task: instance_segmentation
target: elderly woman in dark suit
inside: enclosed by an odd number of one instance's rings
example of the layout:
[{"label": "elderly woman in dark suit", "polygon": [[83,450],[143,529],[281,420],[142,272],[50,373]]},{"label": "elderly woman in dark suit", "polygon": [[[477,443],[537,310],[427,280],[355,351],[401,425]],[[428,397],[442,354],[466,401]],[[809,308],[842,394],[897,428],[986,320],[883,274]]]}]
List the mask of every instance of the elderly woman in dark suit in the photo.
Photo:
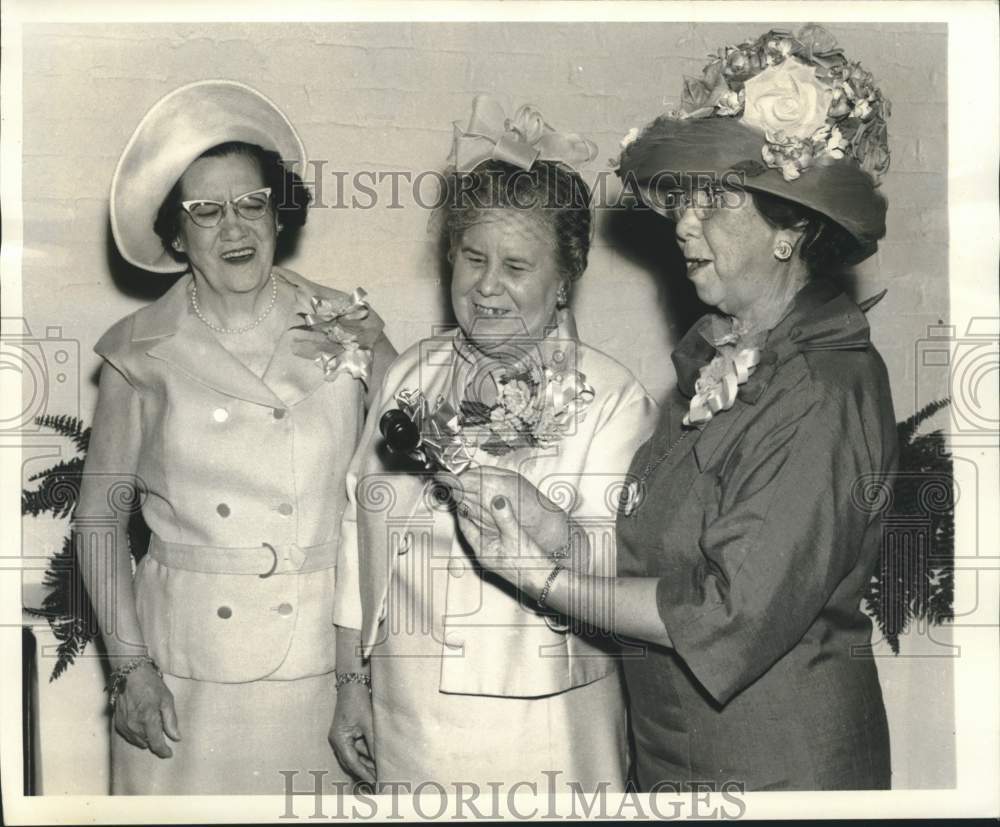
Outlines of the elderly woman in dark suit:
[{"label": "elderly woman in dark suit", "polygon": [[519,584],[528,597],[641,642],[642,654],[625,659],[640,788],[653,791],[694,781],[737,782],[752,790],[888,788],[890,781],[889,744],[884,706],[874,663],[855,653],[870,642],[871,626],[859,603],[879,554],[881,527],[860,492],[883,481],[896,465],[894,418],[885,365],[870,341],[864,311],[826,276],[873,253],[885,229],[886,202],[875,187],[888,166],[885,124],[889,106],[860,65],[848,62],[827,33],[812,25],[797,34],[771,31],[757,40],[721,50],[700,84],[688,84],[681,113],[660,117],[627,144],[619,172],[672,226],[699,298],[717,310],[694,325],[673,353],[679,382],[654,434],[633,460],[618,519],[618,577],[590,577],[552,558],[532,527],[545,509],[514,496],[510,475],[497,472],[466,475],[464,495],[476,508],[460,522],[483,565]]}]

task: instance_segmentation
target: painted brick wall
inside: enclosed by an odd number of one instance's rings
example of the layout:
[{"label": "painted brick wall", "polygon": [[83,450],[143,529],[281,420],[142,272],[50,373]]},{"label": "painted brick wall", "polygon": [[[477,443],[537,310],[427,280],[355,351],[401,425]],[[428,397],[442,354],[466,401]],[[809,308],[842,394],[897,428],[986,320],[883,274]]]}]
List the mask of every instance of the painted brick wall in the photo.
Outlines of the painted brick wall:
[{"label": "painted brick wall", "polygon": [[[36,335],[52,324],[81,343],[81,414],[90,419],[98,361],[89,348],[113,321],[160,294],[170,281],[129,268],[116,256],[107,223],[107,190],[118,154],[141,116],[159,97],[184,82],[219,76],[248,82],[278,102],[299,129],[311,157],[325,162],[326,173],[440,170],[450,148],[452,121],[466,119],[474,93],[491,91],[509,110],[530,101],[560,130],[582,132],[599,144],[601,154],[585,171],[589,180],[606,168],[623,134],[678,101],[682,74],[698,75],[707,55],[720,45],[754,36],[765,27],[749,24],[260,24],[26,25],[23,52],[25,250],[23,264],[25,315]],[[890,123],[892,167],[883,187],[890,201],[887,239],[855,276],[859,297],[888,287],[889,295],[871,314],[874,338],[888,364],[899,418],[914,410],[915,346],[929,325],[948,318],[947,225],[946,29],[942,24],[830,25],[850,56],[873,71],[894,108]],[[318,281],[346,289],[361,284],[368,290],[398,348],[408,346],[447,318],[443,274],[436,258],[426,210],[416,207],[404,187],[400,209],[388,208],[388,188],[381,186],[382,201],[371,209],[314,209],[291,266]],[[655,396],[661,396],[674,381],[668,357],[683,317],[678,308],[691,293],[679,275],[668,273],[655,251],[672,243],[667,224],[653,225],[660,238],[643,238],[637,253],[620,221],[602,214],[587,275],[576,288],[576,313],[583,338],[629,365]],[[894,732],[908,749],[896,755],[897,779],[905,786],[940,786],[949,784],[950,670],[925,660],[882,666]],[[944,709],[941,720],[927,725],[925,701]],[[921,715],[927,737],[917,738],[906,715]],[[332,201],[333,177],[323,178],[324,201]],[[914,685],[928,684],[929,695],[914,697]]]},{"label": "painted brick wall", "polygon": [[[82,341],[84,374],[97,365],[88,347],[111,322],[164,289],[164,280],[132,271],[114,256],[106,227],[107,189],[118,153],[143,112],[160,96],[183,82],[214,76],[248,81],[280,104],[300,130],[311,158],[324,161],[323,201],[333,202],[334,173],[378,172],[440,170],[450,147],[452,121],[466,119],[473,94],[491,91],[511,110],[522,102],[532,101],[558,129],[582,132],[600,145],[600,156],[585,170],[589,181],[606,168],[622,134],[678,100],[682,74],[697,74],[713,48],[754,35],[763,27],[742,24],[291,24],[28,26],[24,51],[25,288],[29,318],[60,320],[65,333]],[[863,297],[888,286],[889,295],[871,316],[875,339],[889,365],[899,414],[913,410],[914,344],[937,319],[947,319],[946,87],[944,26],[894,25],[831,27],[851,56],[872,69],[894,106],[891,129],[892,170],[883,187],[890,200],[888,234],[877,256],[858,268],[857,293]],[[366,286],[398,346],[410,345],[446,316],[426,210],[417,206],[404,182],[396,209],[389,209],[390,186],[385,180],[373,209],[316,209],[290,265],[319,281],[342,287]],[[635,257],[602,214],[589,271],[577,289],[576,310],[584,337],[629,365],[656,396],[673,382],[668,349],[678,333],[671,307],[691,295],[681,278]],[[670,245],[669,225],[662,225],[662,244]]]}]

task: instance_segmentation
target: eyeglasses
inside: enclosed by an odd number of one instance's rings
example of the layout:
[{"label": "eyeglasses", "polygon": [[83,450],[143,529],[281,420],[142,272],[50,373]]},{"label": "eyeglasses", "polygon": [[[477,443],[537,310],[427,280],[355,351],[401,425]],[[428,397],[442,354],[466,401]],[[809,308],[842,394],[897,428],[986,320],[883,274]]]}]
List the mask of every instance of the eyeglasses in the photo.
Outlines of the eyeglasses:
[{"label": "eyeglasses", "polygon": [[232,205],[235,212],[242,219],[252,221],[261,219],[268,210],[272,188],[268,187],[246,193],[228,201],[200,200],[181,201],[181,207],[196,225],[203,228],[211,228],[216,226],[222,221],[228,205]]},{"label": "eyeglasses", "polygon": [[683,191],[668,191],[662,194],[663,201],[662,206],[667,217],[676,223],[680,221],[689,209],[694,211],[695,217],[702,221],[710,220],[717,209],[725,207],[728,203],[726,199],[727,191],[719,187],[709,186],[696,189]]}]

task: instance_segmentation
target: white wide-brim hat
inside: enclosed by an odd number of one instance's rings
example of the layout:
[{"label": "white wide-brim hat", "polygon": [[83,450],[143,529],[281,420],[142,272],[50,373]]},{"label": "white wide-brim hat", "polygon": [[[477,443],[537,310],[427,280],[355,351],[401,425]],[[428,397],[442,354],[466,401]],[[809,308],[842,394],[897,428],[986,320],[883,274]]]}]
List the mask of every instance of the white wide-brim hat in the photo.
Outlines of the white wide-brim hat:
[{"label": "white wide-brim hat", "polygon": [[164,199],[192,162],[212,146],[232,141],[254,144],[275,152],[286,162],[296,162],[298,170],[304,171],[307,159],[304,146],[292,124],[270,99],[246,84],[227,80],[205,80],[182,86],[163,97],[142,118],[122,153],[113,176],[110,193],[110,219],[113,236],[123,258],[131,264],[153,272],[168,273],[184,271],[188,266],[171,256],[154,230],[154,222]]}]

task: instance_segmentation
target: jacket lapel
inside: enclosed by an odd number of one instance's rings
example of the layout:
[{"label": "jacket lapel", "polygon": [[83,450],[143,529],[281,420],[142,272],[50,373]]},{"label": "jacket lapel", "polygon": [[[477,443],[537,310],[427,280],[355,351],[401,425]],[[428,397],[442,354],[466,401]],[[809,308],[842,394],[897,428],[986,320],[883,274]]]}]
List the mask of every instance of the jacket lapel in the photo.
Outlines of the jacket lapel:
[{"label": "jacket lapel", "polygon": [[[736,402],[731,410],[715,417],[703,426],[694,446],[694,454],[700,470],[707,467],[717,449],[748,408],[756,403],[765,391],[780,366],[802,352],[825,350],[847,350],[864,349],[870,346],[869,329],[863,310],[833,284],[824,279],[814,279],[800,290],[783,319],[769,333],[757,367],[745,384],[739,388]],[[704,317],[684,338],[673,355],[678,372],[678,387],[688,397],[693,394],[694,382],[701,367],[709,362],[715,352],[704,336],[710,317]],[[864,304],[869,307],[882,296]]]},{"label": "jacket lapel", "polygon": [[715,416],[701,427],[701,432],[693,443],[693,452],[699,471],[703,472],[710,463],[716,451],[723,442],[736,423],[741,419],[748,406],[738,398],[733,408],[721,415]]},{"label": "jacket lapel", "polygon": [[189,295],[191,275],[179,280],[161,300],[139,311],[133,329],[132,341],[138,343],[147,343],[146,354],[170,364],[197,382],[229,396],[272,407],[279,405],[281,401],[261,383],[260,379],[220,345],[211,332],[191,311]]}]

